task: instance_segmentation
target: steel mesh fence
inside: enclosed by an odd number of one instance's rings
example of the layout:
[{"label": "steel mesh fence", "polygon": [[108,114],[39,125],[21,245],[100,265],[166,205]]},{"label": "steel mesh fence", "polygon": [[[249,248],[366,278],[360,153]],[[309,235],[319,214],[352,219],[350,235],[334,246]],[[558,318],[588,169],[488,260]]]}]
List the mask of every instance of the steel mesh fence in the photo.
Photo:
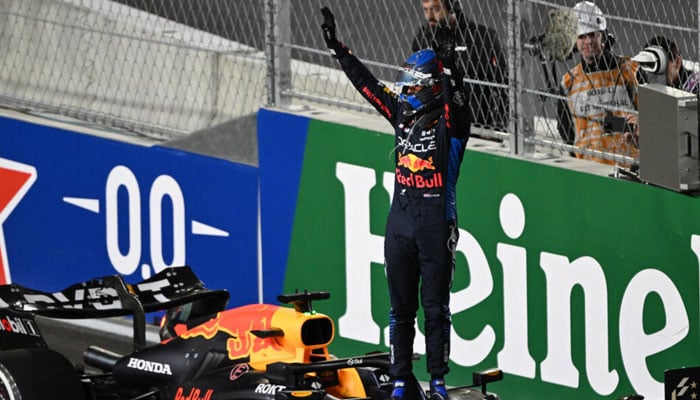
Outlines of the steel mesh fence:
[{"label": "steel mesh fence", "polygon": [[[166,139],[186,135],[253,112],[265,105],[283,106],[313,103],[333,107],[374,112],[350,85],[327,50],[322,37],[320,8],[327,5],[336,14],[339,39],[348,45],[381,80],[391,83],[425,22],[421,0],[118,0],[5,0],[0,3],[0,49],[4,58],[0,70],[0,102],[3,106],[56,113]],[[556,105],[562,98],[557,92],[562,75],[580,61],[577,53],[563,61],[554,61],[531,41],[544,33],[552,10],[568,9],[576,3],[572,0],[498,0],[482,2],[464,0],[453,3],[472,25],[458,30],[459,41],[477,44],[471,53],[467,44],[460,60],[474,94],[471,103],[479,124],[474,131],[488,137],[503,138],[512,152],[526,154],[536,148],[559,155],[587,151],[565,144],[557,131],[558,121]],[[604,12],[609,32],[615,36],[614,53],[631,56],[639,52],[651,36],[664,35],[675,40],[688,66],[698,60],[698,0],[670,0],[665,2],[604,0],[596,3]],[[505,61],[495,60],[496,78],[484,72],[494,55],[482,45],[492,37],[497,38]],[[630,154],[603,155],[609,159],[626,162]]]},{"label": "steel mesh fence", "polygon": [[[522,115],[525,116],[524,135],[533,138],[531,142],[543,145],[555,154],[564,154],[568,152],[585,153],[582,149],[565,146],[557,130],[557,125],[560,121],[556,111],[556,103],[564,98],[557,92],[561,83],[562,75],[576,66],[581,60],[574,47],[574,53],[565,60],[554,61],[549,57],[528,46],[527,40],[541,34],[549,22],[548,17],[549,13],[555,10],[569,9],[574,2],[568,1],[543,1],[531,0],[528,4],[524,18],[522,34],[526,50],[523,54],[524,92],[522,99]],[[599,1],[595,3],[604,11],[608,32],[614,39],[612,49],[615,54],[630,57],[640,52],[652,37],[660,35],[677,42],[685,65],[688,70],[697,70],[698,50],[698,2],[692,0],[663,2],[641,1],[635,2]],[[629,164],[632,154],[603,154],[599,157]],[[645,72],[645,78],[649,81],[659,80],[659,76]]]},{"label": "steel mesh fence", "polygon": [[[57,113],[165,138],[186,134],[256,110],[264,101],[265,66],[262,1],[253,2],[261,7],[234,7],[234,2],[167,2],[135,1],[128,5],[101,0],[0,1],[0,49],[4,58],[0,70],[0,98],[5,105]],[[247,23],[243,29],[235,30],[230,26],[237,21]]]}]

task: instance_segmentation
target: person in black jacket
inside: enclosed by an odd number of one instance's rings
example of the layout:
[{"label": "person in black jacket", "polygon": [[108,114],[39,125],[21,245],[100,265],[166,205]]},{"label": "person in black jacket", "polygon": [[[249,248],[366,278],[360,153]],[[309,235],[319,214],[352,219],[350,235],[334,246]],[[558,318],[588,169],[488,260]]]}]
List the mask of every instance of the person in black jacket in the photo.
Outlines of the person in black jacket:
[{"label": "person in black jacket", "polygon": [[[507,61],[498,36],[495,30],[486,26],[468,19],[464,14],[457,0],[421,0],[425,23],[419,29],[412,42],[412,51],[429,48],[434,41],[435,32],[441,27],[447,26],[455,31],[458,57],[458,66],[467,79],[499,84],[508,84]],[[509,100],[507,88],[492,86],[482,83],[470,83],[468,84],[471,94],[470,102],[476,123],[501,130],[506,130],[508,123]]]},{"label": "person in black jacket", "polygon": [[454,33],[446,28],[436,36],[435,51],[428,49],[411,54],[401,68],[396,81],[397,93],[380,82],[349,49],[336,38],[335,18],[326,6],[322,10],[324,18],[323,28],[326,44],[358,92],[393,126],[395,131],[394,166],[395,176],[394,191],[386,227],[384,246],[385,264],[390,300],[390,371],[394,378],[393,400],[403,400],[407,395],[407,383],[413,382],[412,361],[415,322],[420,299],[425,318],[427,369],[431,376],[430,387],[432,400],[447,400],[444,377],[448,372],[451,319],[449,303],[454,264],[454,257],[458,236],[456,202],[456,183],[473,119],[467,103],[468,93],[464,91],[462,76],[455,64]]}]

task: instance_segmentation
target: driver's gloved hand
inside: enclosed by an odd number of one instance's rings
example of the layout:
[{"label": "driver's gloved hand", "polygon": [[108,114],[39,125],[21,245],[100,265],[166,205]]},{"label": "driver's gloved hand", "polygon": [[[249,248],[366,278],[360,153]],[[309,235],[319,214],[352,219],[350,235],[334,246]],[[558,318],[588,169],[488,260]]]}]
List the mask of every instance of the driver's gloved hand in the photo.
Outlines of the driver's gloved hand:
[{"label": "driver's gloved hand", "polygon": [[323,31],[324,39],[328,48],[335,52],[337,50],[343,47],[342,43],[337,40],[336,33],[336,29],[335,18],[333,14],[328,7],[324,6],[321,10],[321,12],[324,18],[324,21],[321,26]]}]

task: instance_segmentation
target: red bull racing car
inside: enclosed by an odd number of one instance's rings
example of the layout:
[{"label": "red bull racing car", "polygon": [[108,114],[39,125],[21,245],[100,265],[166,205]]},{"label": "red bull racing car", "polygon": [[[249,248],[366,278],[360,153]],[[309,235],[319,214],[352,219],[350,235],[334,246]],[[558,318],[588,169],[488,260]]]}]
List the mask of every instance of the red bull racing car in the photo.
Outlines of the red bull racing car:
[{"label": "red bull racing car", "polygon": [[[331,355],[328,348],[334,337],[334,323],[329,317],[313,309],[312,302],[329,298],[329,292],[307,292],[277,296],[282,305],[254,304],[225,310],[229,295],[226,290],[208,290],[188,266],[167,269],[148,279],[133,285],[128,284],[119,276],[110,276],[79,283],[55,293],[42,292],[13,284],[0,286],[0,399],[44,400],[48,399],[109,400],[214,400],[235,399],[258,400],[316,400],[359,399],[386,400],[390,398],[392,381],[388,373],[388,353],[375,353],[338,359]],[[66,356],[48,347],[40,332],[35,317],[91,319],[130,315],[133,319],[133,351],[128,354],[118,354],[109,349],[90,346],[83,353],[84,365],[72,365]],[[497,399],[496,395],[487,392],[486,384],[503,378],[501,371],[495,369],[473,373],[473,385],[449,389],[451,400],[472,400]],[[146,313],[165,310],[160,330],[160,342],[154,345],[146,345]],[[426,400],[426,394],[417,380],[411,391],[411,399]]]}]

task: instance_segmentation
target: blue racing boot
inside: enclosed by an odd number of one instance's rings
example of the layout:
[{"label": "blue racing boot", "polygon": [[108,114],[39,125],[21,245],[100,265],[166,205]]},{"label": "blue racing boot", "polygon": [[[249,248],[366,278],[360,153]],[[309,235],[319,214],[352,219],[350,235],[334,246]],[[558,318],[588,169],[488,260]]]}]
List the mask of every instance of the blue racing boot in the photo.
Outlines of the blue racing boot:
[{"label": "blue racing boot", "polygon": [[406,391],[406,384],[405,380],[401,379],[395,379],[394,382],[394,386],[393,390],[391,394],[391,400],[403,400],[405,399]]},{"label": "blue racing boot", "polygon": [[430,382],[430,400],[449,400],[445,383],[444,378],[433,378]]}]

